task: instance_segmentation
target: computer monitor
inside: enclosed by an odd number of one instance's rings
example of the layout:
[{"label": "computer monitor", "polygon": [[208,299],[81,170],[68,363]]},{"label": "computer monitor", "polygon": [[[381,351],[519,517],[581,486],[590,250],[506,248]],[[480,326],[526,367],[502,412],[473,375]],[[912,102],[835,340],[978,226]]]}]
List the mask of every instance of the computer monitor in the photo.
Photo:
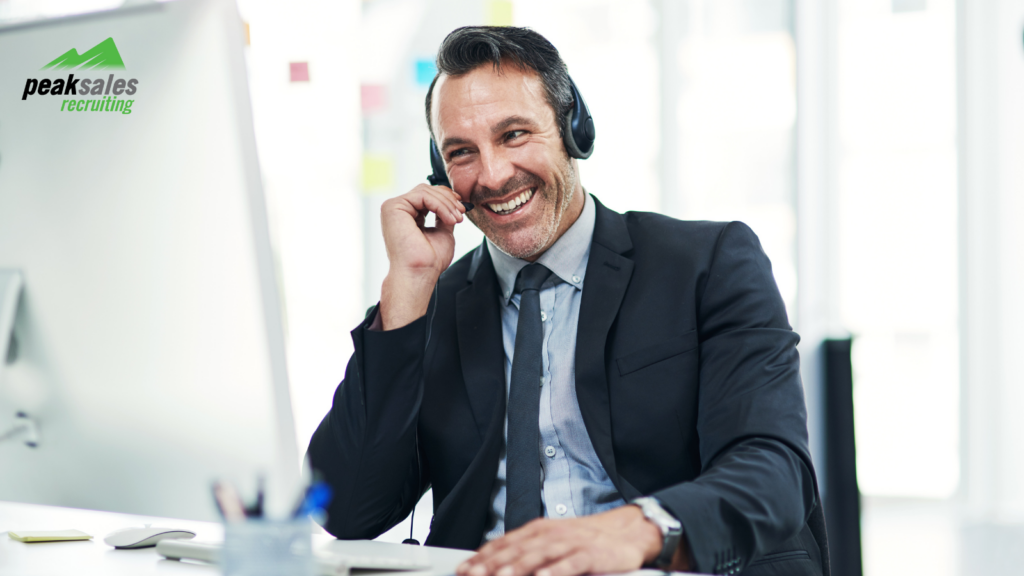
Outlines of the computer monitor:
[{"label": "computer monitor", "polygon": [[[0,28],[0,270],[7,272],[5,286],[23,285],[13,316],[13,350],[0,361],[0,500],[47,504],[177,518],[216,520],[209,486],[214,479],[229,479],[251,492],[259,475],[266,475],[270,501],[280,509],[293,499],[299,478],[299,463],[287,383],[281,312],[255,144],[247,82],[243,25],[232,0],[180,0]],[[18,422],[36,425],[36,447],[27,446]]]}]

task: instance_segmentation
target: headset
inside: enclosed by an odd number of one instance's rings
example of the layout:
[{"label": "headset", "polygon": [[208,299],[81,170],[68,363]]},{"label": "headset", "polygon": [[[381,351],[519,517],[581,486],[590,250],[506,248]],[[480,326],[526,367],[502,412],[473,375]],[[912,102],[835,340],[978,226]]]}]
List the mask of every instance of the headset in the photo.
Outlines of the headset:
[{"label": "headset", "polygon": [[[580,159],[585,159],[590,157],[594,150],[594,144],[596,135],[593,118],[587,106],[573,80],[569,77],[570,89],[572,93],[573,103],[563,120],[562,131],[564,145],[570,157]],[[444,161],[432,137],[430,143],[430,160],[433,173],[427,176],[429,183],[435,186],[445,186],[451,188],[451,184],[446,173]]]}]

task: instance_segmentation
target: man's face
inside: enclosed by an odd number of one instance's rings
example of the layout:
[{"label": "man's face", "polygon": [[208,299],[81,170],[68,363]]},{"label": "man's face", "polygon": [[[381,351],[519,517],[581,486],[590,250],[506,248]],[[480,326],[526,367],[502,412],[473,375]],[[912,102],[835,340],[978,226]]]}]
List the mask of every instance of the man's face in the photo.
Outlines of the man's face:
[{"label": "man's face", "polygon": [[474,203],[477,208],[466,215],[496,246],[509,255],[533,261],[553,244],[578,216],[583,204],[575,168],[564,148],[554,112],[546,100],[541,80],[534,71],[523,71],[512,65],[502,66],[500,73],[488,64],[459,77],[441,76],[435,86],[431,114],[436,138],[454,190],[465,201]]}]

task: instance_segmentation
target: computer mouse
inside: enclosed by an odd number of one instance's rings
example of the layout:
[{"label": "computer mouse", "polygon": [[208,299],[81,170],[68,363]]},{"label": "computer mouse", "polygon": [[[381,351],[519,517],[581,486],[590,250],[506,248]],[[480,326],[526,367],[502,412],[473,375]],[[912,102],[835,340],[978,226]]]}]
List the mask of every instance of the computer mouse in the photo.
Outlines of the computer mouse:
[{"label": "computer mouse", "polygon": [[119,549],[131,549],[155,546],[160,540],[169,539],[190,539],[195,537],[195,532],[181,529],[160,527],[153,527],[147,524],[143,527],[124,528],[110,533],[104,539],[104,543]]}]

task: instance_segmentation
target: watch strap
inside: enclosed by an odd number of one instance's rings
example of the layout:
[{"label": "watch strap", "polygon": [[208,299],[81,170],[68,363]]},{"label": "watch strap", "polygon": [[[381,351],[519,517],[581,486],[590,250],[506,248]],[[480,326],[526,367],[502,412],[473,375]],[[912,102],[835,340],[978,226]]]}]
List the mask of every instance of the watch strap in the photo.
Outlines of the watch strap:
[{"label": "watch strap", "polygon": [[670,569],[676,552],[679,546],[682,534],[682,528],[670,529],[664,536],[662,549],[654,564],[656,568],[667,571]]},{"label": "watch strap", "polygon": [[670,513],[663,508],[655,497],[642,497],[633,500],[631,503],[640,507],[646,518],[657,526],[662,533],[663,538],[661,551],[653,563],[657,569],[668,570],[671,566],[675,553],[679,546],[682,535],[682,527],[680,522]]}]

